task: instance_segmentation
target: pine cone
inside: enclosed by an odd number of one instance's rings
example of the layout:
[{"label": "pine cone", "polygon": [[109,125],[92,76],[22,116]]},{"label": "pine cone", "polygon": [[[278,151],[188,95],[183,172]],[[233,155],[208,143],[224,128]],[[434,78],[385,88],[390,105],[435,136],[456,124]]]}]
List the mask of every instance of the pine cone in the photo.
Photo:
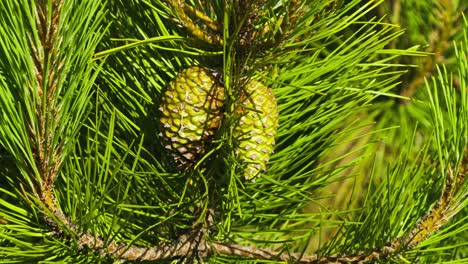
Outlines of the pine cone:
[{"label": "pine cone", "polygon": [[177,74],[176,78],[170,83],[164,95],[159,109],[162,113],[160,120],[161,135],[163,140],[164,147],[170,151],[179,167],[179,169],[187,169],[195,165],[205,153],[206,147],[211,141],[222,118],[222,109],[224,102],[224,88],[220,85],[215,77],[216,73],[206,68],[198,67],[190,67]]},{"label": "pine cone", "polygon": [[278,120],[279,113],[275,97],[271,89],[257,81],[253,80],[248,82],[240,98],[241,104],[236,109],[236,114],[240,117],[238,125],[234,130],[233,135],[237,142],[235,152],[239,160],[245,165],[243,175],[246,180],[254,180],[262,171],[266,170],[266,165],[273,151],[277,129],[279,125]]}]

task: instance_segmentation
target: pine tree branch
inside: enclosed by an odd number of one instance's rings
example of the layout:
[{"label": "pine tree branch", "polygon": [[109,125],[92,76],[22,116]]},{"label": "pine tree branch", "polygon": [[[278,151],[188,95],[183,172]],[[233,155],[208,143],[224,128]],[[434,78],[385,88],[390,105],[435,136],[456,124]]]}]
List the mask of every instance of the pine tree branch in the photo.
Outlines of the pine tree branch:
[{"label": "pine tree branch", "polygon": [[178,258],[193,257],[207,257],[214,254],[218,254],[256,260],[269,260],[291,262],[303,264],[312,264],[351,263],[370,263],[380,259],[384,259],[396,251],[396,246],[388,246],[368,252],[360,252],[357,254],[353,254],[341,256],[329,256],[307,255],[300,253],[285,253],[282,251],[269,250],[258,247],[223,242],[209,241],[205,239],[205,233],[202,229],[195,232],[191,231],[181,236],[175,241],[171,243],[148,248],[118,243],[114,241],[106,242],[102,238],[94,236],[88,233],[83,234],[79,240],[79,247],[83,249],[87,248],[95,250],[103,256],[111,256],[116,259],[138,261],[149,261],[166,260]]},{"label": "pine tree branch", "polygon": [[[410,234],[404,242],[405,248],[414,248],[438,230],[451,219],[453,218],[460,209],[460,201],[464,200],[468,193],[465,193],[461,199],[454,199],[455,194],[459,191],[468,176],[468,155],[464,155],[466,156],[457,176],[454,177],[452,168],[448,168],[448,177],[443,191],[439,199],[434,206],[418,223],[410,233]],[[395,245],[399,243],[398,241],[394,241]]]},{"label": "pine tree branch", "polygon": [[[113,240],[107,241],[98,236],[86,232],[80,235],[78,242],[81,249],[88,248],[93,249],[103,256],[111,255],[115,259],[141,261],[151,261],[190,257],[207,257],[214,254],[219,254],[259,260],[278,260],[305,264],[310,263],[368,263],[389,257],[393,254],[402,246],[406,250],[414,248],[426,239],[454,216],[458,207],[454,202],[453,196],[463,182],[466,176],[466,167],[458,174],[456,183],[452,176],[448,178],[445,189],[436,205],[412,230],[406,241],[401,238],[394,241],[391,245],[365,252],[341,256],[329,256],[305,255],[298,253],[287,253],[238,244],[206,240],[207,231],[203,229],[192,230],[181,236],[174,242],[153,247],[141,247],[117,242]],[[60,220],[72,230],[77,231],[77,229],[58,208],[51,188],[47,188],[41,192],[43,200],[48,208]],[[452,173],[451,168],[448,175]]]},{"label": "pine tree branch", "polygon": [[[44,101],[40,101],[37,114],[40,121],[40,130],[33,130],[33,124],[29,124],[34,138],[38,138],[36,162],[39,168],[40,179],[33,188],[39,187],[40,192],[33,192],[44,207],[42,213],[47,223],[54,230],[60,230],[51,234],[61,239],[67,228],[78,235],[78,241],[75,236],[73,241],[77,241],[80,249],[90,248],[103,257],[109,255],[117,259],[143,261],[150,261],[189,257],[207,257],[211,255],[218,254],[261,260],[275,260],[302,263],[367,263],[392,256],[400,247],[407,249],[415,248],[454,216],[459,208],[459,204],[453,199],[466,177],[467,165],[466,155],[464,164],[455,180],[449,168],[449,177],[443,192],[437,204],[411,231],[407,239],[399,238],[390,245],[377,249],[346,255],[333,256],[307,255],[265,249],[258,247],[219,241],[210,241],[207,229],[199,226],[189,231],[171,243],[163,243],[154,247],[142,247],[131,244],[121,243],[112,239],[107,239],[86,231],[82,232],[80,227],[74,223],[60,208],[54,193],[54,182],[57,177],[63,156],[61,145],[53,141],[53,136],[56,132],[54,124],[56,118],[61,114],[59,106],[56,101],[61,95],[56,93],[59,75],[64,64],[59,58],[60,50],[55,41],[60,11],[61,1],[55,1],[51,22],[45,18],[47,13],[39,8],[38,23],[39,33],[42,37],[40,45],[32,44],[32,50],[35,55],[37,87],[33,88],[39,90],[44,94]],[[203,14],[188,9],[183,12],[188,12],[202,20],[206,19]]]},{"label": "pine tree branch", "polygon": [[[58,44],[62,41],[57,33],[60,14],[61,13],[62,1],[52,1],[51,7],[48,2],[40,1],[36,4],[36,20],[40,42],[38,43],[31,41],[31,45],[35,62],[36,86],[30,86],[31,94],[36,94],[36,88],[41,99],[37,101],[37,117],[39,121],[39,127],[37,128],[30,124],[31,134],[36,136],[35,149],[36,163],[39,168],[39,172],[41,176],[41,190],[46,192],[51,189],[60,165],[60,149],[54,146],[53,139],[54,133],[47,131],[56,126],[56,121],[58,113],[56,102],[56,95],[58,80],[60,73],[63,68],[63,59],[60,60],[60,52]],[[50,6],[52,9],[50,19],[48,15]]]},{"label": "pine tree branch", "polygon": [[[20,191],[26,201],[39,207],[42,212],[42,216],[52,229],[62,232],[60,224],[76,231],[76,227],[72,222],[60,209],[54,191],[54,185],[66,155],[65,147],[73,146],[74,141],[67,137],[77,133],[75,121],[79,123],[84,111],[75,107],[86,105],[86,101],[89,97],[92,82],[85,84],[79,82],[84,81],[88,82],[92,66],[87,59],[82,60],[77,54],[84,57],[91,55],[97,39],[93,33],[83,34],[83,38],[79,40],[73,40],[69,36],[74,34],[74,29],[70,29],[72,23],[79,28],[97,29],[91,24],[86,24],[85,20],[73,20],[68,17],[66,9],[73,5],[61,0],[38,0],[27,5],[6,3],[11,10],[1,10],[6,6],[0,5],[0,10],[4,12],[11,12],[26,23],[15,32],[19,35],[11,38],[10,42],[19,46],[18,38],[24,34],[24,43],[27,47],[28,54],[20,54],[30,62],[32,78],[21,82],[20,86],[24,85],[28,89],[15,95],[21,102],[18,106],[26,107],[19,112],[22,117],[21,122],[13,124],[19,126],[24,123],[27,130],[25,142],[19,149],[25,148],[31,151],[31,161],[27,155],[17,157],[18,163],[25,164],[25,175],[31,189],[26,191],[20,182]],[[78,7],[91,7],[100,5],[89,2]],[[75,77],[67,76],[68,71],[73,67]],[[95,17],[93,22],[95,27],[99,22],[100,17]],[[17,74],[25,74],[19,68]],[[71,54],[70,48],[78,53]],[[67,85],[64,90],[64,83],[68,81]],[[17,152],[17,155],[25,153]],[[75,46],[70,47],[70,43]]]},{"label": "pine tree branch", "polygon": [[103,256],[111,256],[116,259],[138,261],[153,261],[189,257],[207,257],[214,254],[219,254],[249,259],[262,260],[271,260],[291,262],[304,264],[348,263],[368,263],[386,257],[395,251],[395,248],[386,246],[381,249],[375,250],[370,253],[360,252],[359,254],[355,254],[344,256],[330,256],[304,255],[300,253],[283,253],[283,251],[276,251],[264,249],[258,247],[229,243],[209,241],[205,239],[205,232],[200,230],[197,232],[188,232],[172,243],[166,244],[162,244],[158,246],[149,248],[130,245],[113,241],[107,242],[101,238],[88,233],[83,234],[79,239],[79,247],[82,249],[88,248],[93,249]]},{"label": "pine tree branch", "polygon": [[[54,142],[55,133],[58,133],[57,128],[57,123],[58,117],[61,113],[57,102],[60,77],[64,64],[64,57],[60,55],[60,44],[63,40],[58,33],[60,16],[63,4],[62,0],[57,0],[50,3],[47,1],[38,1],[35,8],[36,12],[36,26],[38,30],[39,41],[30,40],[30,44],[34,59],[36,83],[29,86],[32,94],[37,94],[40,99],[36,101],[36,112],[38,123],[38,127],[35,126],[33,120],[29,125],[30,133],[35,141],[33,144],[33,150],[40,177],[38,184],[39,186],[39,193],[35,193],[48,210],[52,211],[54,215],[62,221],[68,223],[68,221],[64,214],[59,210],[53,190],[54,181],[57,177],[62,158],[61,144]],[[46,222],[54,222],[52,221],[46,217]]]},{"label": "pine tree branch", "polygon": [[[412,79],[410,83],[401,90],[400,95],[407,97],[412,97],[417,90],[419,88],[423,85],[425,79],[431,76],[437,64],[443,63],[445,54],[450,47],[450,40],[457,31],[453,29],[459,24],[460,18],[459,9],[453,9],[458,6],[455,2],[449,1],[441,0],[438,1],[442,8],[436,15],[440,22],[433,30],[430,35],[428,47],[426,51],[432,55],[427,57],[426,57],[422,66],[418,68],[416,77]],[[406,104],[408,100],[401,100],[401,103]]]}]

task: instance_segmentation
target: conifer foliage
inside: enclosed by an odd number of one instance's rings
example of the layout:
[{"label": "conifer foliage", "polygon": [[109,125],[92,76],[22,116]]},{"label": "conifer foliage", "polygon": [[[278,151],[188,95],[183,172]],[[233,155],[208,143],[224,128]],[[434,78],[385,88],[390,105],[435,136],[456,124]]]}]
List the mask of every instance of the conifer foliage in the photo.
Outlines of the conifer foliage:
[{"label": "conifer foliage", "polygon": [[[214,263],[463,263],[468,261],[468,47],[467,4],[462,1],[296,0],[86,0],[1,0],[0,13],[0,263],[106,263],[121,262],[190,263],[199,262]],[[430,18],[424,30],[423,15],[416,12],[415,2]]]}]

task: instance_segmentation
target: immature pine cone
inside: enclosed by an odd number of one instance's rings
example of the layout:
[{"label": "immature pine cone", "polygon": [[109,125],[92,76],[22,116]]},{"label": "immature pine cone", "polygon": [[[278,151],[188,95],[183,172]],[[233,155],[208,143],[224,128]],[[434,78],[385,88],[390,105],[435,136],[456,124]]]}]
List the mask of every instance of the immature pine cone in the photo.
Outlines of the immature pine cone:
[{"label": "immature pine cone", "polygon": [[233,136],[237,142],[235,153],[240,161],[245,165],[245,169],[243,175],[246,180],[254,180],[262,171],[266,170],[266,165],[269,160],[270,155],[272,154],[278,127],[278,109],[275,97],[271,89],[257,81],[253,80],[248,82],[244,89],[240,99],[241,103],[236,109],[236,114],[240,117],[238,126],[234,129]]},{"label": "immature pine cone", "polygon": [[224,88],[218,82],[215,77],[215,73],[207,68],[197,67],[190,67],[178,73],[175,79],[171,81],[164,95],[159,109],[162,113],[160,120],[161,134],[163,141],[164,147],[171,152],[180,169],[187,169],[195,165],[204,154],[207,146],[211,141],[222,118],[222,109],[224,102]]}]

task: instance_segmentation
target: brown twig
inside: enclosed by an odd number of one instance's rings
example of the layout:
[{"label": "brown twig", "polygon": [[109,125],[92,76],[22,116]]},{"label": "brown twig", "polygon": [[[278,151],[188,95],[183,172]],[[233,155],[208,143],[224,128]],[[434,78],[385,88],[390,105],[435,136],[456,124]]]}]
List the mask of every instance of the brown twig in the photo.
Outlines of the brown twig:
[{"label": "brown twig", "polygon": [[103,256],[110,255],[117,259],[123,260],[142,261],[152,261],[173,259],[178,258],[207,257],[214,254],[226,255],[249,259],[281,261],[298,263],[303,264],[319,264],[342,263],[368,263],[380,259],[385,258],[396,250],[394,248],[387,246],[369,253],[362,252],[355,254],[344,256],[329,256],[303,255],[299,253],[286,253],[282,251],[276,251],[264,249],[257,247],[230,243],[207,241],[204,236],[204,232],[199,231],[197,232],[189,232],[183,235],[173,243],[165,244],[150,248],[134,246],[134,245],[129,246],[112,241],[107,243],[102,239],[87,233],[82,235],[79,240],[79,245],[81,249],[88,248],[96,250]]},{"label": "brown twig", "polygon": [[86,248],[96,249],[103,255],[111,255],[118,259],[124,260],[143,261],[149,261],[164,260],[185,257],[206,257],[215,253],[220,254],[252,259],[290,261],[294,260],[298,263],[332,263],[337,262],[346,263],[365,258],[365,256],[337,257],[327,257],[319,258],[315,255],[305,256],[298,254],[290,254],[248,246],[230,243],[216,242],[210,242],[205,239],[202,232],[190,232],[183,235],[175,242],[168,244],[162,244],[156,247],[149,248],[134,246],[128,246],[114,242],[107,243],[100,238],[89,234],[85,234],[80,237],[79,242],[80,249]]},{"label": "brown twig", "polygon": [[199,231],[195,232],[191,231],[183,235],[175,242],[168,244],[162,244],[156,247],[149,248],[134,246],[135,245],[128,246],[124,244],[120,244],[114,241],[107,242],[99,237],[86,233],[81,236],[79,240],[79,248],[87,248],[97,250],[103,255],[111,255],[117,259],[139,261],[150,261],[170,259],[185,257],[190,257],[195,254],[199,257],[205,257],[210,253],[210,249],[203,237],[203,233]]}]

